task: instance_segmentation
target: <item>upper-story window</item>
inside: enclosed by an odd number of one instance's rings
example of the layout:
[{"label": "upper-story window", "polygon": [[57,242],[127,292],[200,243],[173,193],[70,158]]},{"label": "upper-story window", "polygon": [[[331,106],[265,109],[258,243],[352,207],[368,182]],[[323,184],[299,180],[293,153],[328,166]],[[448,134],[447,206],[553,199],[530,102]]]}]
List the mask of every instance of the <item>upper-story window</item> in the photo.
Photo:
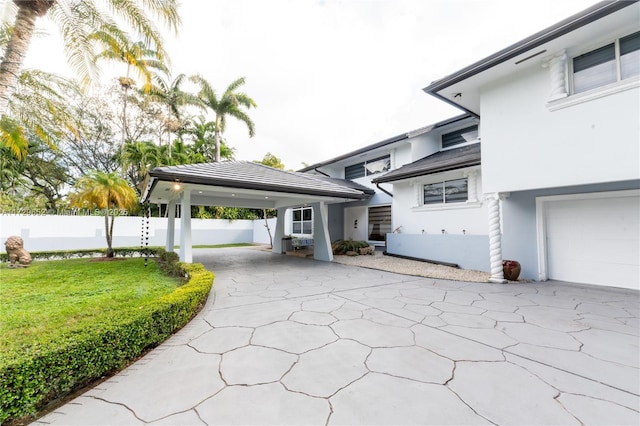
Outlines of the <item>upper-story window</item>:
[{"label": "upper-story window", "polygon": [[379,173],[390,170],[390,155],[385,156],[345,167],[345,179],[354,179]]},{"label": "upper-story window", "polygon": [[576,94],[623,80],[640,74],[640,31],[621,38],[612,43],[573,58],[573,90]]},{"label": "upper-story window", "polygon": [[443,134],[441,138],[442,140],[442,149],[448,148],[467,143],[472,142],[477,140],[479,135],[478,132],[478,126],[474,125],[466,128],[457,130],[449,133]]}]

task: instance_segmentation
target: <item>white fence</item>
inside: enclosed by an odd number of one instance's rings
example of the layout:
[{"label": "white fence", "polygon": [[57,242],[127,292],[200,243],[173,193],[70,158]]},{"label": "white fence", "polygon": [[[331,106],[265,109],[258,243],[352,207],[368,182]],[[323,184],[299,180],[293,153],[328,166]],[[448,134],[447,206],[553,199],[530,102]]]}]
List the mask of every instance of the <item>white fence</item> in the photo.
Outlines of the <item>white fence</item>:
[{"label": "white fence", "polygon": [[[56,215],[20,215],[0,214],[0,239],[3,245],[8,236],[17,235],[23,237],[25,249],[32,251],[64,250],[101,248],[106,247],[104,216]],[[192,219],[192,241],[194,245],[207,245],[237,243],[270,243],[264,220],[236,220],[232,221],[219,219]],[[140,217],[118,216],[115,220],[114,228],[113,247],[133,247],[140,246],[147,232],[147,222]],[[164,246],[166,241],[167,225],[167,218],[150,218],[148,225],[148,245],[153,246]],[[176,227],[175,240],[177,245],[179,241],[180,219],[175,220]],[[272,234],[274,232],[276,219],[268,219]]]}]

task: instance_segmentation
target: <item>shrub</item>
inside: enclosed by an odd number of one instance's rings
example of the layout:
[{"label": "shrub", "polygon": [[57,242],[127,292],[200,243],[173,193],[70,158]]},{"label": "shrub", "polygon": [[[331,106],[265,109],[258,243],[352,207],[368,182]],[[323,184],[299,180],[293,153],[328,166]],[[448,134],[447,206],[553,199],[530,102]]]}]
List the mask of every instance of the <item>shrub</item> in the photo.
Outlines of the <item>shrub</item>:
[{"label": "shrub", "polygon": [[360,248],[368,247],[370,245],[365,241],[344,240],[340,240],[332,244],[333,253],[339,255],[343,255],[349,252],[353,252],[358,253]]},{"label": "shrub", "polygon": [[53,340],[44,336],[35,344],[10,353],[0,352],[0,423],[33,415],[46,404],[104,375],[122,368],[131,360],[138,356],[148,348],[155,346],[162,342],[172,333],[186,324],[199,310],[205,302],[213,283],[213,275],[200,264],[180,264],[169,254],[159,253],[170,259],[167,263],[173,263],[188,275],[188,281],[174,290],[171,294],[158,298],[155,303],[142,306],[138,309],[117,312],[107,321],[92,323],[63,337],[58,336]]},{"label": "shrub", "polygon": [[[31,256],[33,260],[43,260],[64,259],[90,257],[101,256],[106,256],[106,249],[86,249],[82,250],[62,250],[48,251],[30,252]],[[144,248],[138,247],[122,247],[118,248],[113,248],[114,256],[131,257],[137,255],[141,257],[146,256],[153,257],[158,256],[162,248],[158,247],[148,247]],[[0,254],[0,262],[9,262],[8,254],[5,252]]]}]

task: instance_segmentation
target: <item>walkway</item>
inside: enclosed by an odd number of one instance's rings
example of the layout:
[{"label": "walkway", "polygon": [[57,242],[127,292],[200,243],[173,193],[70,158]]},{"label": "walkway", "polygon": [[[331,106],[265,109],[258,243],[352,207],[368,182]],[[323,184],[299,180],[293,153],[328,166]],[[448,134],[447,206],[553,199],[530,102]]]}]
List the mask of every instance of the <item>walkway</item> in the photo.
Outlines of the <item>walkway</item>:
[{"label": "walkway", "polygon": [[177,334],[129,368],[34,423],[39,424],[289,424],[625,424],[640,425],[639,320],[640,293],[631,291],[572,285],[557,282],[501,285],[435,280],[271,254],[256,249],[195,249],[193,260],[216,272],[214,291],[201,314]]}]

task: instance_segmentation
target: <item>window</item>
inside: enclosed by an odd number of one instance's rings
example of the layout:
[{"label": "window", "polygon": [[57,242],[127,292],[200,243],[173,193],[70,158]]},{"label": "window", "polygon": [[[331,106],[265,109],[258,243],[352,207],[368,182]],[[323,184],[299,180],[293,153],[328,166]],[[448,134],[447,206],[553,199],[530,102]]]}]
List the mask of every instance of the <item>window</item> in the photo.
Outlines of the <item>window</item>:
[{"label": "window", "polygon": [[390,170],[390,155],[386,156],[345,167],[345,179],[354,179],[379,173]]},{"label": "window", "polygon": [[391,206],[382,206],[378,207],[370,207],[368,210],[368,241],[385,241],[386,237],[386,234],[391,232]]},{"label": "window", "polygon": [[640,74],[640,31],[620,39],[615,42],[573,58],[573,89],[576,94],[632,77]]},{"label": "window", "polygon": [[464,178],[465,179],[460,179],[441,182],[424,185],[423,200],[423,205],[467,202],[468,196],[468,179]]},{"label": "window", "polygon": [[473,126],[451,132],[442,135],[442,149],[449,148],[458,145],[475,141],[478,139],[478,125]]},{"label": "window", "polygon": [[312,217],[312,207],[304,207],[302,208],[297,208],[292,210],[292,234],[313,234]]}]

